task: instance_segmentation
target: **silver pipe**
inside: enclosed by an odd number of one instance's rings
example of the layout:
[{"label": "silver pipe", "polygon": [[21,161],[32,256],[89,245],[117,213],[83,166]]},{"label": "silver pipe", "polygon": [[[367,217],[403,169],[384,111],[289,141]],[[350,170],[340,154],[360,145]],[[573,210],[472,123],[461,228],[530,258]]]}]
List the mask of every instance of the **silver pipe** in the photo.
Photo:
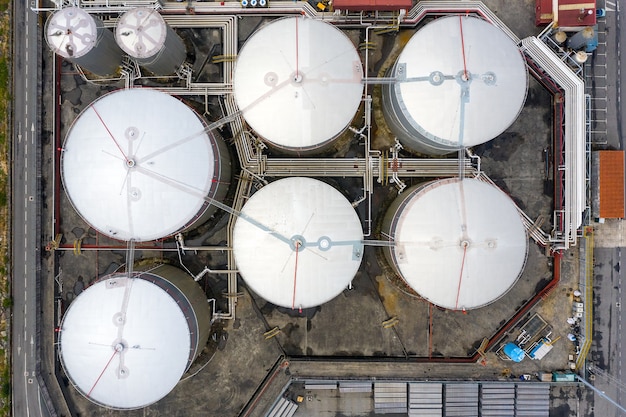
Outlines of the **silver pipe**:
[{"label": "silver pipe", "polygon": [[214,274],[227,273],[238,273],[238,270],[213,270],[205,266],[205,268],[199,274],[194,277],[194,281],[198,282],[203,277],[208,273]]}]

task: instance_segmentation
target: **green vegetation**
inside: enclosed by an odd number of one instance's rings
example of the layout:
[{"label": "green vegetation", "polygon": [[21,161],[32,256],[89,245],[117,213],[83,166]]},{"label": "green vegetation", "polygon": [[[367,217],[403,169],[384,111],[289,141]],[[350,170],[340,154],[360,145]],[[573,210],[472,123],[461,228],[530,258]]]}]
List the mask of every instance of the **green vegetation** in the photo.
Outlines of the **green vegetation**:
[{"label": "green vegetation", "polygon": [[10,329],[7,323],[12,305],[12,299],[10,295],[10,284],[8,280],[9,265],[8,229],[10,217],[9,206],[8,156],[9,146],[7,139],[11,137],[9,124],[11,77],[10,44],[10,27],[9,0],[0,0],[0,305],[0,416],[9,416],[11,408],[11,376],[8,351],[9,351],[9,335]]}]

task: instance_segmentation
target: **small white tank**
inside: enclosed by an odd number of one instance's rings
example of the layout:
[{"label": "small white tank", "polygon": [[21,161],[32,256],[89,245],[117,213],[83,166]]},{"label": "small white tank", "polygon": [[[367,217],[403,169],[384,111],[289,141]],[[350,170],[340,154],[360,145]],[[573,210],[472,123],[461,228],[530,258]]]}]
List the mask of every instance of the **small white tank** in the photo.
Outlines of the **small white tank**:
[{"label": "small white tank", "polygon": [[105,76],[115,74],[122,62],[123,53],[116,43],[112,32],[105,28],[101,20],[92,16],[82,9],[75,7],[67,7],[52,14],[46,22],[45,32],[46,40],[51,50],[65,59],[97,75]]},{"label": "small white tank", "polygon": [[233,249],[238,270],[249,288],[266,300],[278,306],[295,309],[315,307],[331,300],[349,286],[361,263],[363,251],[363,233],[359,218],[351,204],[341,193],[331,186],[318,180],[302,177],[291,177],[272,182],[253,194],[242,209],[233,231]]},{"label": "small white tank", "polygon": [[248,39],[239,53],[235,67],[233,85],[236,102],[247,122],[253,130],[275,148],[290,153],[311,153],[326,149],[349,125],[355,116],[361,102],[363,90],[363,71],[359,56],[353,44],[345,34],[335,27],[322,21],[304,17],[290,17],[276,20],[261,28]]},{"label": "small white tank", "polygon": [[397,198],[387,212],[383,222],[382,230],[396,245],[383,249],[387,260],[399,276],[422,297],[441,307],[456,310],[468,310],[486,305],[500,298],[513,286],[523,271],[527,254],[527,235],[518,210],[510,198],[496,187],[478,180],[455,178],[430,182],[410,188]]},{"label": "small white tank", "polygon": [[169,75],[175,73],[182,65],[186,58],[186,48],[181,38],[176,33],[165,21],[156,9],[136,8],[123,14],[116,23],[115,38],[120,47],[140,65],[157,75]]}]

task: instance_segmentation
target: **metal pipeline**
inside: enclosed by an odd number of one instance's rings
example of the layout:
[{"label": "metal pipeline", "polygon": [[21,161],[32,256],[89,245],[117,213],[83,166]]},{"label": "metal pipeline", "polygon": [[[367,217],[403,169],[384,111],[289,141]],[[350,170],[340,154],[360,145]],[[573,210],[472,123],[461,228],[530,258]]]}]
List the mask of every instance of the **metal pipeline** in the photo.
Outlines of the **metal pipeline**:
[{"label": "metal pipeline", "polygon": [[185,250],[194,251],[231,251],[233,248],[226,246],[185,246],[183,235],[179,232],[175,237],[177,244],[178,248],[184,252]]},{"label": "metal pipeline", "polygon": [[240,271],[236,270],[228,270],[230,269],[222,270],[213,270],[205,266],[205,267],[199,274],[194,277],[194,281],[198,282],[203,277],[208,273],[212,274],[231,273],[237,273]]}]

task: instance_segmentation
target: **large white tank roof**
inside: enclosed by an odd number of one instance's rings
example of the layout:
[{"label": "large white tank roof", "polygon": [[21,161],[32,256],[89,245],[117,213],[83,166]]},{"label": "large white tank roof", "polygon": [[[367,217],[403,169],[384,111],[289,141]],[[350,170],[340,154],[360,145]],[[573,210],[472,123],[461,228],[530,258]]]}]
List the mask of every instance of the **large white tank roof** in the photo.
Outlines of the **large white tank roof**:
[{"label": "large white tank roof", "polygon": [[495,138],[510,126],[516,119],[524,104],[527,88],[527,74],[526,65],[516,44],[499,28],[479,18],[468,16],[451,16],[436,19],[417,31],[409,41],[400,55],[391,74],[399,79],[391,88],[392,100],[397,100],[398,109],[402,109],[404,123],[428,139],[447,147],[471,147]]},{"label": "large white tank roof", "polygon": [[431,302],[442,307],[457,310],[481,307],[498,299],[512,287],[522,272],[527,253],[527,235],[519,214],[511,199],[496,187],[475,179],[448,179],[433,182],[415,189],[406,195],[394,214],[390,229],[395,246],[390,249],[395,266],[407,283],[422,296]]},{"label": "large white tank roof", "polygon": [[115,33],[116,40],[121,48],[132,57],[137,58],[144,58],[151,57],[156,54],[163,48],[167,33],[167,24],[157,10],[145,8],[134,8],[123,14],[118,20]]},{"label": "large white tank roof", "polygon": [[[90,400],[106,407],[128,409],[144,407],[157,401],[169,393],[176,385],[187,368],[191,347],[190,331],[185,315],[176,300],[162,288],[149,281],[138,278],[128,279],[125,274],[118,274],[96,283],[85,290],[70,305],[64,317],[60,337],[60,346],[64,369],[78,390]],[[121,320],[123,311],[127,320]]]},{"label": "large white tank roof", "polygon": [[302,17],[293,17],[276,20],[261,28],[246,41],[238,56],[234,74],[234,92],[237,103],[249,125],[263,138],[278,146],[293,150],[315,149],[330,141],[345,130],[355,115],[360,103],[363,90],[362,80],[363,70],[357,51],[348,37],[332,25],[318,20]]},{"label": "large white tank roof", "polygon": [[[301,177],[292,177],[273,182],[254,193],[244,206],[234,228],[233,248],[238,270],[250,288],[266,300],[280,306],[297,309],[317,306],[330,300],[339,294],[350,284],[360,265],[363,251],[363,232],[358,216],[349,201],[338,191],[331,186],[318,180]],[[296,243],[300,249],[296,253]]]},{"label": "large white tank roof", "polygon": [[95,21],[88,13],[81,9],[76,7],[68,7],[55,12],[48,21],[46,27],[46,39],[52,50],[56,53],[65,58],[78,58],[88,53],[96,44],[98,36],[98,29]]},{"label": "large white tank roof", "polygon": [[102,97],[87,107],[74,122],[65,141],[62,154],[62,171],[64,187],[72,203],[80,215],[92,226],[105,235],[121,240],[150,241],[168,236],[189,226],[209,206],[204,197],[211,191],[216,173],[216,151],[211,145],[216,138],[205,131],[205,125],[196,113],[180,101],[167,94],[155,90],[138,88],[117,91]]}]

